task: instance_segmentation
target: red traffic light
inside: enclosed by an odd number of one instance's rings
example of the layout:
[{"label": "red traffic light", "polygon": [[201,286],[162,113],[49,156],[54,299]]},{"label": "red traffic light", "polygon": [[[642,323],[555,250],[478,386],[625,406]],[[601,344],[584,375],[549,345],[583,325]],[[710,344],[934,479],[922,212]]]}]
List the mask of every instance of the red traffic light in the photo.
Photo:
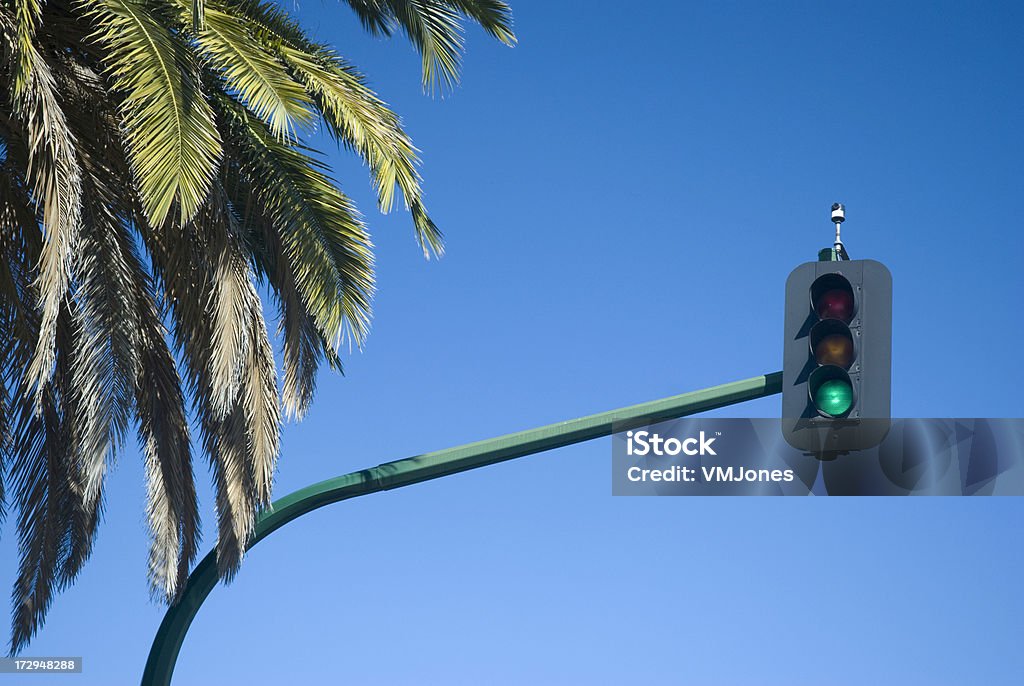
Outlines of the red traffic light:
[{"label": "red traffic light", "polygon": [[840,289],[833,289],[822,294],[817,303],[816,312],[821,319],[836,319],[846,323],[852,322],[854,300],[851,292]]},{"label": "red traffic light", "polygon": [[849,281],[843,275],[836,273],[830,273],[822,276],[815,280],[811,287],[811,295],[812,307],[816,315],[823,320],[835,319],[849,325],[855,316],[855,301],[853,288]]}]

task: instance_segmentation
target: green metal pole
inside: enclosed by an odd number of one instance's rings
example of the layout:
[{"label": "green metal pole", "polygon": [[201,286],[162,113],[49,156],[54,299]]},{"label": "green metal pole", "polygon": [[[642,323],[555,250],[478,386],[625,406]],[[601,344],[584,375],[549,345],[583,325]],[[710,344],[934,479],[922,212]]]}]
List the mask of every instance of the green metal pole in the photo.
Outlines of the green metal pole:
[{"label": "green metal pole", "polygon": [[[358,496],[405,486],[601,437],[654,422],[673,419],[780,393],[782,389],[782,371],[589,416],[387,463],[320,482],[294,492],[276,501],[259,517],[248,549],[284,525],[320,507]],[[191,574],[179,601],[168,609],[153,642],[142,680],[142,686],[169,686],[176,661],[188,629],[202,604],[217,583],[216,553],[212,550],[200,562]]]}]

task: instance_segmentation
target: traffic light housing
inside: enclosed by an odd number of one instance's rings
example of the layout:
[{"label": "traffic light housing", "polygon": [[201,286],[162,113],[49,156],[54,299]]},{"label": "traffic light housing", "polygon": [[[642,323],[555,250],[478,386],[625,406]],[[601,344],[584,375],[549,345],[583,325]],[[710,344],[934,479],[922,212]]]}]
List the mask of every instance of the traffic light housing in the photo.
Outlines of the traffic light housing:
[{"label": "traffic light housing", "polygon": [[816,453],[861,450],[876,446],[885,438],[890,426],[892,280],[888,268],[873,259],[806,262],[793,270],[786,283],[782,426],[786,442],[798,449]]}]

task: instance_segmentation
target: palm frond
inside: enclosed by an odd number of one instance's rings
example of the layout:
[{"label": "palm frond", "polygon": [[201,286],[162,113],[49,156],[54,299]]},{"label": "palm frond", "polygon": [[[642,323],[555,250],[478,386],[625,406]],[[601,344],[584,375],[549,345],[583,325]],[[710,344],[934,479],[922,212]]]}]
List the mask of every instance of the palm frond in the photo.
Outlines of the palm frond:
[{"label": "palm frond", "polygon": [[[82,499],[82,480],[76,459],[67,459],[68,447],[73,445],[71,419],[76,409],[71,398],[70,360],[62,354],[57,357],[54,378],[43,390],[38,409],[24,392],[15,413],[18,418],[13,444],[13,459],[10,467],[19,514],[17,524],[20,558],[18,577],[12,590],[13,618],[11,653],[17,653],[39,629],[55,593],[73,581],[89,553],[98,516],[98,505],[89,508]],[[68,351],[72,314],[65,306],[58,317],[57,336],[62,351]]]},{"label": "palm frond", "polygon": [[407,195],[418,196],[420,178],[416,170],[416,151],[409,138],[401,128],[399,119],[365,84],[361,76],[353,68],[325,49],[312,54],[287,45],[280,45],[280,55],[314,97],[327,125],[328,131],[338,140],[352,147],[369,165],[375,177],[381,210],[387,212],[392,208],[396,183]]},{"label": "palm frond", "polygon": [[84,207],[78,287],[76,291],[75,361],[71,369],[76,407],[74,426],[75,443],[86,479],[84,497],[89,504],[97,500],[108,465],[121,445],[130,421],[137,362],[134,337],[135,321],[127,307],[130,303],[127,283],[129,278],[125,257],[113,237],[120,229],[119,219],[110,212],[111,206],[102,202],[103,194],[87,176],[86,189],[88,199]]},{"label": "palm frond", "polygon": [[253,317],[262,318],[259,299],[251,280],[251,272],[244,255],[235,250],[221,249],[212,275],[209,311],[212,315],[210,350],[210,371],[212,390],[212,405],[218,418],[226,416],[237,398],[245,369],[244,362],[249,354]]},{"label": "palm frond", "polygon": [[15,436],[11,472],[14,478],[15,499],[19,510],[17,523],[20,559],[18,575],[12,591],[12,631],[9,653],[16,654],[37,632],[48,609],[57,586],[57,571],[67,551],[63,540],[68,521],[69,480],[66,470],[70,463],[64,459],[62,446],[70,439],[59,416],[54,390],[48,386],[41,395],[41,413],[23,401]]},{"label": "palm frond", "polygon": [[243,0],[227,5],[250,23],[251,31],[287,65],[294,77],[304,85],[334,138],[360,155],[370,168],[378,195],[378,203],[382,213],[390,211],[394,203],[396,185],[402,191],[407,209],[412,209],[417,238],[426,257],[443,254],[442,235],[424,210],[416,149],[401,125],[401,121],[367,85],[362,75],[330,49],[309,40],[299,26],[275,5],[257,0]]},{"label": "palm frond", "polygon": [[37,0],[17,0],[13,4],[13,12],[8,16],[6,7],[0,19],[0,26],[8,36],[7,41],[13,54],[12,100],[19,100],[30,85],[34,77],[36,47],[34,42],[36,29],[42,10],[42,3]]},{"label": "palm frond", "polygon": [[221,156],[221,146],[212,111],[199,84],[197,59],[188,43],[178,38],[165,15],[170,12],[159,3],[134,0],[86,0],[90,9],[89,18],[101,27],[95,38],[109,49],[110,74],[116,89],[123,95],[122,116],[128,152],[146,219],[154,226],[163,225],[176,201],[180,209],[179,218],[185,222],[194,216],[207,196]]},{"label": "palm frond", "polygon": [[315,393],[317,372],[322,359],[326,359],[333,370],[342,371],[342,363],[337,354],[323,338],[303,303],[293,276],[286,263],[282,263],[281,269],[272,277],[278,296],[283,347],[283,366],[284,372],[282,398],[286,418],[297,421],[305,416]]},{"label": "palm frond", "polygon": [[397,29],[401,29],[417,49],[422,58],[423,88],[433,91],[437,86],[452,87],[457,82],[463,45],[462,29],[458,13],[445,3],[432,0],[346,0],[360,19],[366,29],[378,35],[390,36]]},{"label": "palm frond", "polygon": [[80,347],[83,338],[82,327],[84,320],[82,309],[78,301],[71,299],[66,302],[64,314],[58,321],[57,344],[60,351],[54,383],[59,394],[62,431],[62,443],[57,447],[64,462],[67,517],[62,537],[63,555],[56,571],[60,589],[72,583],[90,556],[102,511],[102,488],[109,445],[105,440],[107,427],[102,414],[103,403],[83,389],[99,389],[98,379],[100,370],[81,363],[87,352]]},{"label": "palm frond", "polygon": [[254,206],[241,214],[265,222],[268,230],[281,233],[284,258],[288,260],[304,304],[331,350],[337,352],[346,340],[360,345],[368,331],[371,296],[374,288],[372,246],[361,219],[349,200],[320,169],[320,165],[298,148],[275,139],[263,123],[227,101],[218,101],[218,108],[222,116],[233,155],[240,160],[240,181],[252,186]]},{"label": "palm frond", "polygon": [[182,587],[198,547],[198,515],[183,394],[154,298],[154,284],[142,265],[129,225],[136,209],[132,197],[122,191],[132,183],[120,135],[118,113],[102,79],[87,66],[66,59],[57,73],[78,114],[71,121],[79,138],[86,192],[83,213],[82,248],[83,254],[75,298],[82,311],[71,375],[85,379],[75,383],[71,399],[79,406],[73,417],[99,417],[93,432],[84,431],[81,418],[73,422],[83,482],[83,500],[88,507],[97,505],[107,462],[112,461],[132,418],[136,419],[145,460],[148,501],[147,515],[151,536],[149,560],[151,590],[155,596],[171,601]]},{"label": "palm frond", "polygon": [[135,403],[140,438],[145,458],[147,490],[147,514],[151,535],[149,562],[149,577],[153,594],[168,601],[175,599],[183,587],[198,550],[199,516],[192,469],[190,440],[183,392],[172,354],[166,343],[167,334],[155,305],[151,282],[134,260],[135,281],[143,286],[135,292],[136,317],[139,324],[137,342],[139,361]]},{"label": "palm frond", "polygon": [[464,41],[459,14],[446,4],[427,0],[391,0],[389,4],[394,17],[408,38],[422,54],[423,85],[430,93],[439,88],[452,89],[458,82]]},{"label": "palm frond", "polygon": [[386,213],[392,208],[396,184],[401,189],[407,207],[412,210],[417,237],[426,257],[443,254],[443,238],[425,211],[422,200],[421,178],[416,168],[417,162],[416,151],[397,118],[363,82],[359,74],[341,60],[326,50],[310,55],[289,46],[281,46],[282,55],[313,95],[330,131],[338,140],[351,146],[367,163],[373,173],[380,209]]},{"label": "palm frond", "polygon": [[198,43],[203,54],[231,88],[237,91],[248,107],[269,125],[274,134],[283,139],[294,139],[297,127],[307,127],[313,122],[312,105],[302,85],[293,80],[280,62],[251,35],[243,21],[229,13],[210,7],[205,10],[204,28],[198,35]]},{"label": "palm frond", "polygon": [[366,29],[377,35],[390,36],[397,27],[401,29],[422,55],[423,87],[433,91],[436,87],[450,88],[458,82],[463,44],[461,16],[466,16],[480,24],[485,31],[506,45],[513,45],[516,41],[512,28],[511,10],[506,3],[495,0],[346,0],[347,4],[354,10]]},{"label": "palm frond", "polygon": [[445,4],[477,22],[487,33],[504,44],[510,46],[514,45],[517,41],[513,31],[513,22],[511,9],[508,4],[499,0],[442,0]]},{"label": "palm frond", "polygon": [[[275,410],[269,414],[262,408],[255,409],[256,414],[247,414],[243,401],[246,395],[258,400],[251,384],[260,383],[266,376],[265,368],[251,369],[245,366],[252,357],[251,346],[264,347],[270,344],[252,339],[253,319],[262,319],[261,304],[249,280],[245,261],[230,259],[218,266],[203,256],[241,254],[234,218],[220,188],[216,186],[210,200],[193,221],[185,225],[167,224],[158,232],[147,230],[142,232],[164,290],[168,293],[176,337],[180,347],[204,450],[210,460],[216,490],[218,530],[218,566],[224,578],[230,578],[237,569],[254,526],[257,509],[263,502],[256,490],[255,468],[272,473],[276,456],[276,437],[269,445],[264,437],[277,435],[279,421]],[[233,322],[230,330],[245,338],[241,356],[217,348],[233,345],[233,335],[215,331],[236,314],[250,328],[243,331]],[[216,386],[214,355],[223,356],[226,373],[234,379],[235,393],[223,394]],[[253,444],[259,442],[259,455],[250,449],[249,426],[250,422],[260,422]],[[277,404],[276,377],[271,359],[270,366],[272,403]],[[215,405],[215,396],[227,401],[226,408]],[[231,303],[216,302],[230,292]],[[225,290],[218,280],[225,279],[232,284]],[[219,319],[208,316],[211,311],[221,311]],[[264,451],[268,445],[274,452],[269,458]]]},{"label": "palm frond", "polygon": [[254,496],[254,481],[250,461],[247,454],[247,437],[242,408],[237,402],[225,419],[205,428],[204,444],[211,458],[216,494],[216,504],[218,525],[217,560],[219,575],[228,580],[232,579],[240,567],[245,550],[254,528],[257,505]]},{"label": "palm frond", "polygon": [[[24,370],[30,360],[38,334],[38,318],[34,309],[27,306],[34,298],[32,287],[33,272],[41,246],[36,216],[29,195],[9,159],[0,168],[0,402],[3,406],[0,410],[0,522],[6,517],[6,495],[3,481],[12,460],[16,419],[15,413],[23,400],[10,392],[21,387]],[[29,237],[27,242],[23,236],[26,232]]]},{"label": "palm frond", "polygon": [[0,270],[0,292],[8,318],[3,333],[9,340],[7,354],[0,358],[0,367],[3,371],[5,384],[10,389],[16,389],[23,385],[22,378],[32,356],[38,338],[39,318],[35,303],[33,280],[44,240],[38,225],[38,216],[23,178],[8,156],[6,163],[0,166],[0,256],[3,260]]},{"label": "palm frond", "polygon": [[104,479],[124,439],[132,418],[138,361],[135,346],[137,323],[133,315],[131,274],[124,247],[117,239],[123,232],[124,187],[131,185],[127,167],[109,160],[111,151],[119,148],[118,123],[116,112],[97,73],[65,56],[56,61],[53,71],[73,115],[68,122],[77,138],[83,189],[79,250],[73,295],[68,301],[73,327],[67,342],[61,346],[68,358],[69,389],[65,394],[77,473],[76,490],[82,505],[64,572],[67,581],[74,577],[88,559],[99,520]]},{"label": "palm frond", "polygon": [[239,172],[230,167],[224,170],[224,186],[232,205],[243,210],[245,221],[246,240],[252,249],[252,256],[257,272],[268,278],[279,313],[279,335],[283,341],[283,379],[282,402],[286,418],[296,420],[304,416],[314,395],[319,364],[325,359],[333,370],[342,372],[341,360],[321,334],[315,322],[304,305],[278,233],[260,215],[261,211],[253,189],[242,183],[230,183],[229,179],[239,179]]},{"label": "palm frond", "polygon": [[[277,384],[277,374],[271,345],[263,316],[261,301],[254,285],[254,275],[250,267],[251,258],[243,246],[243,226],[225,190],[218,185],[216,201],[210,205],[213,213],[209,219],[218,223],[217,229],[206,232],[208,236],[224,241],[220,261],[214,271],[214,294],[211,351],[211,380],[230,388],[233,382],[237,389],[228,402],[240,408],[246,434],[247,476],[256,508],[269,506],[272,483],[278,452],[281,420]],[[226,382],[217,378],[217,359],[229,358],[217,348],[229,344],[236,351],[234,379]],[[223,412],[218,419],[229,423],[238,419],[226,417],[232,410],[225,404],[218,408],[214,402],[214,410]],[[226,399],[219,389],[215,389],[214,398]],[[250,530],[240,541],[246,544]]]},{"label": "palm frond", "polygon": [[55,346],[56,324],[61,301],[67,290],[73,268],[80,210],[81,180],[75,150],[76,142],[68,127],[49,65],[35,46],[34,40],[41,4],[32,0],[17,0],[15,10],[17,45],[13,53],[14,73],[12,100],[27,143],[26,180],[31,188],[34,201],[41,206],[45,240],[39,266],[37,286],[42,313],[38,344],[28,369],[26,392],[31,393],[39,410],[43,388],[52,377],[56,351]]},{"label": "palm frond", "polygon": [[282,330],[284,334],[283,353],[283,365],[284,373],[282,397],[286,418],[295,421],[302,419],[308,411],[316,390],[316,378],[322,356],[326,354],[328,359],[336,362],[330,366],[341,371],[341,360],[326,346],[322,346],[322,339],[294,289],[289,289],[286,295],[282,297],[280,305]]},{"label": "palm frond", "polygon": [[241,400],[247,433],[247,443],[250,466],[249,470],[253,476],[253,489],[257,507],[263,508],[270,505],[273,480],[279,453],[281,414],[274,357],[265,322],[259,311],[250,320],[250,327]]},{"label": "palm frond", "polygon": [[391,36],[396,23],[386,0],[346,0],[347,4],[353,9],[365,29],[373,35],[378,36]]}]

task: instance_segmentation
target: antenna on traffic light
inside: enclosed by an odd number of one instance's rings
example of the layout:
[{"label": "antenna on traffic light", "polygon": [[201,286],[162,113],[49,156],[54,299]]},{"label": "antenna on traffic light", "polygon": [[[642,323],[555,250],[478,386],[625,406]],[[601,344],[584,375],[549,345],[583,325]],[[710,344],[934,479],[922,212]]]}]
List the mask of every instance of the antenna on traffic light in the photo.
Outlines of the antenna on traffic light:
[{"label": "antenna on traffic light", "polygon": [[833,203],[831,210],[831,217],[832,221],[835,225],[835,233],[834,248],[836,260],[850,260],[849,256],[841,239],[840,233],[841,231],[841,225],[845,220],[845,206],[840,203]]}]

